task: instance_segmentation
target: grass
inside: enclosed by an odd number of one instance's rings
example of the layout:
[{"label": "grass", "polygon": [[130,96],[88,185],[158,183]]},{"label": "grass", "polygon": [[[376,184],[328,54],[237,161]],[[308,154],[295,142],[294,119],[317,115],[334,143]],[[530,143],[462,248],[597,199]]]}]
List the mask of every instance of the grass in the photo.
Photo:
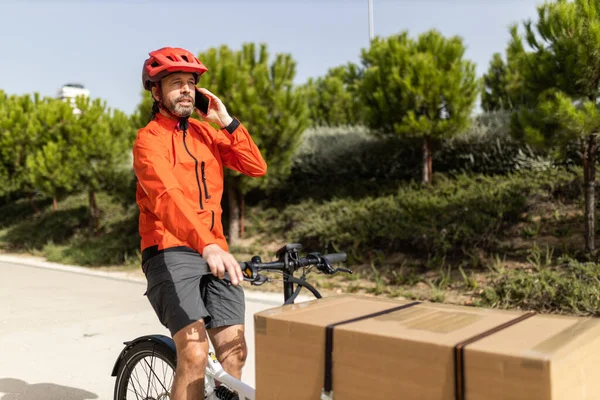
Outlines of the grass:
[{"label": "grass", "polygon": [[600,264],[591,262],[585,263],[570,259],[565,259],[554,265],[547,265],[534,263],[524,268],[512,269],[500,269],[491,278],[489,284],[484,290],[476,305],[509,309],[516,308],[552,313],[588,316],[600,316]]}]

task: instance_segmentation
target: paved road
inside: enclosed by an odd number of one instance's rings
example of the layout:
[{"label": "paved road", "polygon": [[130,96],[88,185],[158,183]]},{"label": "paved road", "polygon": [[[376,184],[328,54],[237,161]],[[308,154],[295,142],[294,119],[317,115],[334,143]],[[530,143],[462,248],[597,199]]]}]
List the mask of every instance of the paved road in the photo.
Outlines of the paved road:
[{"label": "paved road", "polygon": [[[115,359],[123,347],[123,341],[151,333],[169,334],[159,323],[144,294],[145,288],[143,283],[44,268],[12,262],[0,262],[0,400],[63,400],[112,399],[114,380],[110,375]],[[242,378],[247,383],[254,386],[254,341],[252,316],[255,312],[281,304],[282,296],[247,292],[247,340],[250,354]]]}]

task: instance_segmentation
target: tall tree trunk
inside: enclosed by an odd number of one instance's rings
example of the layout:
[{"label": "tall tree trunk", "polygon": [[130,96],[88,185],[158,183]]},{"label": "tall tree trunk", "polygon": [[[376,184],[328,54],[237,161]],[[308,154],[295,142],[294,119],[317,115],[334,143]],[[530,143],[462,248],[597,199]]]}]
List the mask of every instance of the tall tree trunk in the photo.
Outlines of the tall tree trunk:
[{"label": "tall tree trunk", "polygon": [[591,253],[595,251],[595,245],[594,241],[595,231],[595,164],[597,149],[597,134],[593,133],[587,137],[587,146],[584,140],[582,140],[584,169],[585,208],[585,242],[586,252]]},{"label": "tall tree trunk", "polygon": [[432,158],[432,150],[431,141],[428,137],[428,181],[429,183],[433,183],[433,177]]},{"label": "tall tree trunk", "polygon": [[239,200],[237,187],[236,183],[234,179],[229,179],[227,184],[228,188],[229,216],[229,243],[234,244],[239,240],[240,224],[240,219]]},{"label": "tall tree trunk", "polygon": [[97,232],[98,228],[98,210],[95,191],[91,190],[88,192],[89,200],[89,233],[91,237]]},{"label": "tall tree trunk", "polygon": [[31,193],[33,194],[30,194],[29,199],[30,204],[32,207],[36,215],[40,214],[40,211],[37,207],[34,201],[34,199],[35,193]]},{"label": "tall tree trunk", "polygon": [[53,198],[53,211],[56,212],[57,210],[57,200],[55,196]]},{"label": "tall tree trunk", "polygon": [[422,183],[426,184],[430,184],[432,181],[432,160],[431,145],[431,141],[429,137],[425,135],[423,143],[423,162],[422,179]]},{"label": "tall tree trunk", "polygon": [[240,194],[240,237],[243,238],[245,237],[245,198],[244,194]]}]

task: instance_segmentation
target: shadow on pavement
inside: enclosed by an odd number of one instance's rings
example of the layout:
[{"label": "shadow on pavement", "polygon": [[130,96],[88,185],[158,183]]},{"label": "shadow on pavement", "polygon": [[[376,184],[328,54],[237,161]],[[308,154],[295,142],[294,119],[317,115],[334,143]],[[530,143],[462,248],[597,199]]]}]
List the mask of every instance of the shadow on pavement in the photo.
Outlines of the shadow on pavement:
[{"label": "shadow on pavement", "polygon": [[29,384],[23,380],[10,378],[2,378],[0,381],[0,400],[79,400],[96,399],[99,397],[95,394],[81,389],[49,383],[41,383]]}]

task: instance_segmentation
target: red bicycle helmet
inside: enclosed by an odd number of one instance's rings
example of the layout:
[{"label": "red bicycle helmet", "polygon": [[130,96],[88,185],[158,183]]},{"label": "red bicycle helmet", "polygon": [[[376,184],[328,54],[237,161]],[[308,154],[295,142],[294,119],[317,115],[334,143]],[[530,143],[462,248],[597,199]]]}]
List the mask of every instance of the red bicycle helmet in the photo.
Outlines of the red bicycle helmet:
[{"label": "red bicycle helmet", "polygon": [[142,79],[145,90],[150,90],[153,85],[171,73],[176,72],[189,72],[194,73],[197,85],[200,76],[209,69],[191,53],[185,49],[179,48],[164,47],[149,53],[149,58],[145,60],[143,68]]}]

